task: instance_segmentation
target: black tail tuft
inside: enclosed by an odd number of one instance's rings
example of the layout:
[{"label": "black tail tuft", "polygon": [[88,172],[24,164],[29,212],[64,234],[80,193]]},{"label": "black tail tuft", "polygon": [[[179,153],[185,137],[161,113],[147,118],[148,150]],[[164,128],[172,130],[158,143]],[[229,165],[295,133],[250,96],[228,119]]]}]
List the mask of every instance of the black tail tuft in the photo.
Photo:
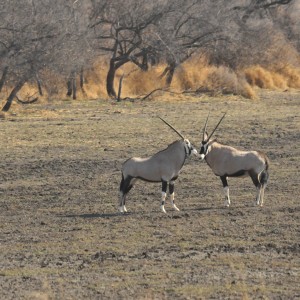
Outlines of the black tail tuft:
[{"label": "black tail tuft", "polygon": [[269,163],[270,163],[268,158],[266,156],[265,158],[265,170],[268,171],[269,167]]},{"label": "black tail tuft", "polygon": [[267,167],[260,175],[260,179],[259,177],[260,182],[262,185],[266,185],[268,181],[269,177],[269,172],[268,174]]}]

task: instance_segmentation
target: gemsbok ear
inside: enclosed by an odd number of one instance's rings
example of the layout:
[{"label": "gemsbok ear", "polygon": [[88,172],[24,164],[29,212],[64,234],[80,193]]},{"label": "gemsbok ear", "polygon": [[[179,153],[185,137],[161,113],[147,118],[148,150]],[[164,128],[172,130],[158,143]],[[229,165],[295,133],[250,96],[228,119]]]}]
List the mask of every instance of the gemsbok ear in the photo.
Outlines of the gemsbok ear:
[{"label": "gemsbok ear", "polygon": [[218,140],[215,138],[213,139],[209,141],[208,141],[207,145],[209,146]]}]

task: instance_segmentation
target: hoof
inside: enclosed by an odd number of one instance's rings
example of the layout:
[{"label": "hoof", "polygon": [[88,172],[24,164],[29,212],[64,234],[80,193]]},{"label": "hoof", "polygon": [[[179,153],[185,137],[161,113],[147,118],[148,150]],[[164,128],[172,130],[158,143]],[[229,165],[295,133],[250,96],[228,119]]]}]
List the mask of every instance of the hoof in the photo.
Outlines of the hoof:
[{"label": "hoof", "polygon": [[124,213],[128,212],[127,211],[126,207],[124,206],[120,206],[119,208],[119,212]]},{"label": "hoof", "polygon": [[229,207],[230,205],[230,200],[226,199],[225,199],[224,203],[224,207]]},{"label": "hoof", "polygon": [[163,205],[161,205],[160,208],[162,212],[166,214],[166,211]]},{"label": "hoof", "polygon": [[174,203],[173,207],[176,211],[180,211],[180,210]]}]

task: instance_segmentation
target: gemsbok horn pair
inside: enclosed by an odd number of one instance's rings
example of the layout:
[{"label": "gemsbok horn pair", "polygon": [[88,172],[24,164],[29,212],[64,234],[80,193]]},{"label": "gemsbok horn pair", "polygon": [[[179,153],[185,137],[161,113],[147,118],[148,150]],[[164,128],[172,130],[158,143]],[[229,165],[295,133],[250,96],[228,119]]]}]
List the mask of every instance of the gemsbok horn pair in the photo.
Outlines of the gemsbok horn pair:
[{"label": "gemsbok horn pair", "polygon": [[122,213],[127,212],[125,205],[126,196],[135,182],[139,179],[150,182],[161,182],[162,186],[161,211],[166,213],[165,204],[167,189],[169,184],[169,191],[172,205],[175,210],[179,211],[179,210],[174,201],[174,184],[185,161],[191,154],[197,154],[197,151],[185,137],[171,125],[163,119],[159,117],[159,118],[182,138],[174,142],[165,149],[149,157],[145,158],[133,157],[124,162],[122,169],[122,177],[120,185],[120,196],[119,209]]},{"label": "gemsbok horn pair", "polygon": [[203,129],[203,136],[199,152],[201,160],[205,159],[208,165],[216,176],[219,176],[222,182],[225,194],[225,206],[229,207],[230,203],[229,190],[227,179],[229,177],[236,177],[249,175],[257,189],[256,204],[262,206],[263,204],[264,191],[269,177],[268,171],[269,161],[266,155],[259,151],[242,151],[232,147],[220,144],[216,140],[211,138],[225,116],[226,112],[208,137],[206,131],[209,113]]}]

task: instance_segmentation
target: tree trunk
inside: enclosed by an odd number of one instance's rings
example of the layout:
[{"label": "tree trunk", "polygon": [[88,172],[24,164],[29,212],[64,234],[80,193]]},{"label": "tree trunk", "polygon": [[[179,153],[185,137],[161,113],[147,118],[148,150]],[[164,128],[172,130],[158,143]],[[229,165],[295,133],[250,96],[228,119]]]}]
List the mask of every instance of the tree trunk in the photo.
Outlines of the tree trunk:
[{"label": "tree trunk", "polygon": [[73,95],[73,99],[76,100],[77,96],[76,97],[77,92],[76,79],[76,75],[75,71],[73,76],[72,83],[72,87]]},{"label": "tree trunk", "polygon": [[8,72],[8,66],[6,66],[3,71],[2,76],[0,80],[0,92],[1,92],[5,82],[6,76]]},{"label": "tree trunk", "polygon": [[118,95],[117,100],[118,102],[121,101],[121,96],[122,88],[122,84],[124,76],[124,74],[120,77],[119,84]]},{"label": "tree trunk", "polygon": [[117,95],[116,94],[114,87],[114,82],[115,74],[116,70],[115,65],[113,61],[110,62],[110,67],[107,75],[106,86],[107,92],[110,97],[116,98]]},{"label": "tree trunk", "polygon": [[171,85],[173,78],[176,67],[176,63],[173,63],[169,65],[169,67],[166,80],[167,87],[169,87]]},{"label": "tree trunk", "polygon": [[2,111],[6,112],[10,109],[12,102],[16,95],[20,90],[23,86],[25,82],[25,80],[23,79],[21,80],[17,83],[7,99],[6,103],[2,109]]},{"label": "tree trunk", "polygon": [[65,95],[70,96],[72,95],[72,81],[71,76],[70,76],[67,82],[67,94]]},{"label": "tree trunk", "polygon": [[41,85],[41,81],[38,74],[36,74],[36,79],[38,87],[39,95],[42,96],[43,96],[42,86]]},{"label": "tree trunk", "polygon": [[84,81],[83,68],[81,68],[80,73],[80,87],[83,92],[84,90],[84,86],[83,88],[84,84]]},{"label": "tree trunk", "polygon": [[73,99],[76,99],[76,94],[77,90],[75,89],[77,89],[76,84],[76,72],[74,71],[73,70],[70,74],[70,75],[67,82],[67,93],[66,95],[70,97],[71,96],[73,95]]}]

